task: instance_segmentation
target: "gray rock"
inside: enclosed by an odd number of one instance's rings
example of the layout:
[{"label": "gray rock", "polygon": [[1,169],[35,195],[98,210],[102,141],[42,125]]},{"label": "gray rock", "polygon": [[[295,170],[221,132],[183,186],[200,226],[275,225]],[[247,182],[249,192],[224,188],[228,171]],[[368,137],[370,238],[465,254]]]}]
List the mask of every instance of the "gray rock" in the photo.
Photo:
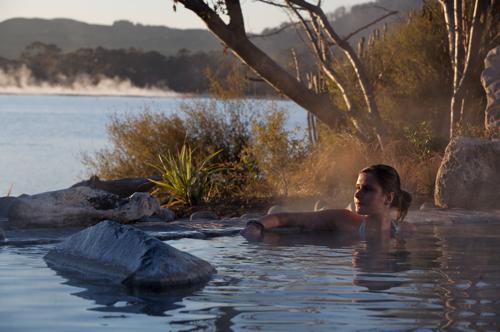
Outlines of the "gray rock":
[{"label": "gray rock", "polygon": [[0,197],[0,227],[7,227],[8,221],[8,217],[10,209],[18,199],[19,198],[13,197]]},{"label": "gray rock", "polygon": [[146,193],[136,193],[124,200],[116,195],[103,191],[82,186],[30,196],[18,197],[9,208],[8,217],[8,228],[41,227],[86,226],[94,224],[102,220],[111,219],[124,223],[128,223],[146,216],[149,216],[159,210],[159,203],[157,199]]},{"label": "gray rock", "polygon": [[216,270],[207,262],[190,254],[176,249],[132,226],[122,225],[112,221],[104,221],[96,225],[85,229],[71,236],[48,252],[45,258],[50,267],[58,271],[71,271],[93,279],[104,279],[134,287],[141,288],[162,289],[174,286],[189,285],[207,280]]},{"label": "gray rock", "polygon": [[167,208],[158,208],[160,209],[153,214],[153,215],[140,218],[137,222],[145,223],[156,222],[171,222],[175,220],[175,213],[171,210]]},{"label": "gray rock", "polygon": [[497,138],[500,138],[500,46],[497,47],[489,51],[485,59],[485,68],[481,76],[481,81],[486,92],[487,102],[487,106],[485,112],[485,126],[488,133]]},{"label": "gray rock", "polygon": [[168,208],[160,208],[160,210],[154,214],[157,215],[163,220],[163,221],[168,222],[174,221],[176,217],[175,212]]},{"label": "gray rock", "polygon": [[72,187],[85,186],[94,189],[102,190],[119,196],[123,198],[128,197],[134,193],[139,192],[147,192],[154,188],[155,185],[148,179],[158,180],[162,179],[158,176],[153,176],[145,178],[126,178],[114,180],[104,181],[99,179],[99,177],[94,175],[88,180],[82,181],[73,185]]},{"label": "gray rock", "polygon": [[2,241],[6,239],[5,233],[4,233],[3,229],[0,228],[0,241]]},{"label": "gray rock", "polygon": [[452,139],[446,149],[445,154],[437,174],[435,192],[435,202],[436,206],[444,208],[483,209],[496,208],[500,208],[500,141],[496,141],[474,138],[457,137]]},{"label": "gray rock", "polygon": [[215,213],[211,211],[200,211],[192,213],[189,220],[191,221],[200,220],[220,220],[220,217]]}]

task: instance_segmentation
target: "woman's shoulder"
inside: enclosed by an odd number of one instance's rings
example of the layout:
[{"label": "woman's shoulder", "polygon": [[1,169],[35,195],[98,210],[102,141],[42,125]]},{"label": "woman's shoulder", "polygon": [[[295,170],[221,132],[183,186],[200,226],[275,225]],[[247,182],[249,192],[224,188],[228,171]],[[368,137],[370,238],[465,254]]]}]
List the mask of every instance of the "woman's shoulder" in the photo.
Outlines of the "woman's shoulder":
[{"label": "woman's shoulder", "polygon": [[350,229],[354,227],[358,227],[364,220],[364,216],[358,214],[347,209],[328,209],[320,211],[313,212],[319,216],[319,218],[327,222],[332,223],[339,229]]}]

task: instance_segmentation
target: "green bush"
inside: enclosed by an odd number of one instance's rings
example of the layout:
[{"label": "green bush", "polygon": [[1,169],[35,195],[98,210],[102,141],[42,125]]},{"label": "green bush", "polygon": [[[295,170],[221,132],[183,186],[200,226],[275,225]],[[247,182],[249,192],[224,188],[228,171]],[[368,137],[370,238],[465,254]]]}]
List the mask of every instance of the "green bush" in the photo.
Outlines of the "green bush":
[{"label": "green bush", "polygon": [[238,103],[233,101],[222,102],[201,99],[184,103],[176,113],[168,115],[146,109],[137,114],[128,113],[122,116],[114,115],[107,126],[107,130],[110,146],[102,149],[93,154],[85,154],[82,159],[88,174],[96,174],[105,179],[132,177],[146,177],[154,174],[158,171],[151,166],[157,162],[158,155],[164,155],[177,152],[184,143],[194,148],[201,154],[210,154],[222,149],[216,158],[215,162],[238,162],[241,151],[247,146],[251,131],[250,124],[257,113],[251,103],[245,102]]},{"label": "green bush", "polygon": [[189,146],[183,145],[181,149],[174,155],[169,152],[163,156],[159,156],[159,164],[152,165],[161,175],[162,180],[151,180],[160,190],[165,192],[168,198],[168,206],[179,204],[190,205],[197,205],[210,199],[214,195],[216,183],[211,176],[223,169],[220,166],[211,162],[221,151],[221,150],[207,156],[197,158],[193,156],[193,151]]},{"label": "green bush", "polygon": [[135,115],[130,113],[123,116],[113,116],[107,128],[111,145],[91,155],[85,155],[83,160],[89,174],[96,174],[105,179],[111,179],[129,177],[148,177],[159,174],[158,156],[173,156],[185,145],[191,147],[196,154],[202,156],[214,154],[212,161],[221,167],[221,171],[213,175],[219,184],[216,192],[212,192],[210,198],[248,195],[258,195],[269,191],[255,157],[251,152],[253,142],[252,123],[264,124],[266,120],[261,115],[265,110],[272,113],[276,108],[264,109],[259,102],[240,99],[221,100],[209,99],[199,99],[184,103],[175,115],[167,115],[146,110]]},{"label": "green bush", "polygon": [[168,115],[152,112],[147,109],[137,114],[128,114],[120,117],[116,115],[112,116],[107,126],[107,130],[110,146],[102,149],[91,155],[87,154],[83,155],[83,162],[90,174],[96,174],[105,179],[112,179],[130,177],[142,177],[151,176],[155,171],[151,165],[157,161],[158,155],[178,150],[184,142],[189,143],[185,121],[179,115]]}]

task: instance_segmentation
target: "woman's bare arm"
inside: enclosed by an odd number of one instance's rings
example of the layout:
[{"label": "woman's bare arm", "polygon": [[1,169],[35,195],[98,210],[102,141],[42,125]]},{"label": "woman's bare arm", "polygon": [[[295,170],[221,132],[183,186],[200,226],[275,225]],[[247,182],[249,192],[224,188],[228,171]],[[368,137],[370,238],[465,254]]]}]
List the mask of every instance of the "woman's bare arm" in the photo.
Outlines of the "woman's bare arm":
[{"label": "woman's bare arm", "polygon": [[351,230],[359,224],[361,218],[362,217],[348,210],[331,209],[327,210],[312,212],[299,212],[281,213],[266,215],[258,221],[250,222],[241,235],[253,237],[261,235],[263,231],[281,227],[297,227],[309,230],[323,230],[334,231]]}]

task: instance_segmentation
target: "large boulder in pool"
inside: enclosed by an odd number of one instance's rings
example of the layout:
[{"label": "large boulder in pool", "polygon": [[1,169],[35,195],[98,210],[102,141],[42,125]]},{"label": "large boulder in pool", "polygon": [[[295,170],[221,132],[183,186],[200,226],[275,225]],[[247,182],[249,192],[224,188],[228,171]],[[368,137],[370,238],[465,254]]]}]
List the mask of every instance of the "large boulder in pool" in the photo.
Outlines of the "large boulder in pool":
[{"label": "large boulder in pool", "polygon": [[8,220],[7,227],[12,228],[37,227],[89,226],[106,219],[112,219],[125,224],[151,215],[160,210],[159,201],[146,193],[136,193],[127,198],[123,198],[105,191],[82,186],[28,196],[30,195],[25,195],[18,197],[10,205],[7,216]]},{"label": "large boulder in pool", "polygon": [[481,81],[485,90],[487,99],[487,105],[485,113],[485,126],[488,133],[493,137],[500,138],[500,45],[489,51],[485,59],[485,70],[482,72]]},{"label": "large boulder in pool", "polygon": [[435,205],[439,207],[448,208],[483,209],[500,208],[500,141],[475,138],[457,137],[451,140],[447,148],[436,178],[435,197]]},{"label": "large boulder in pool", "polygon": [[53,249],[49,251],[45,258],[51,268],[63,272],[75,272],[85,278],[92,279],[104,279],[136,288],[165,289],[174,286],[185,285],[185,286],[208,280],[215,270],[209,263],[188,253],[179,250],[172,247],[136,228],[111,221],[104,221],[96,225],[85,229],[68,238]]}]

